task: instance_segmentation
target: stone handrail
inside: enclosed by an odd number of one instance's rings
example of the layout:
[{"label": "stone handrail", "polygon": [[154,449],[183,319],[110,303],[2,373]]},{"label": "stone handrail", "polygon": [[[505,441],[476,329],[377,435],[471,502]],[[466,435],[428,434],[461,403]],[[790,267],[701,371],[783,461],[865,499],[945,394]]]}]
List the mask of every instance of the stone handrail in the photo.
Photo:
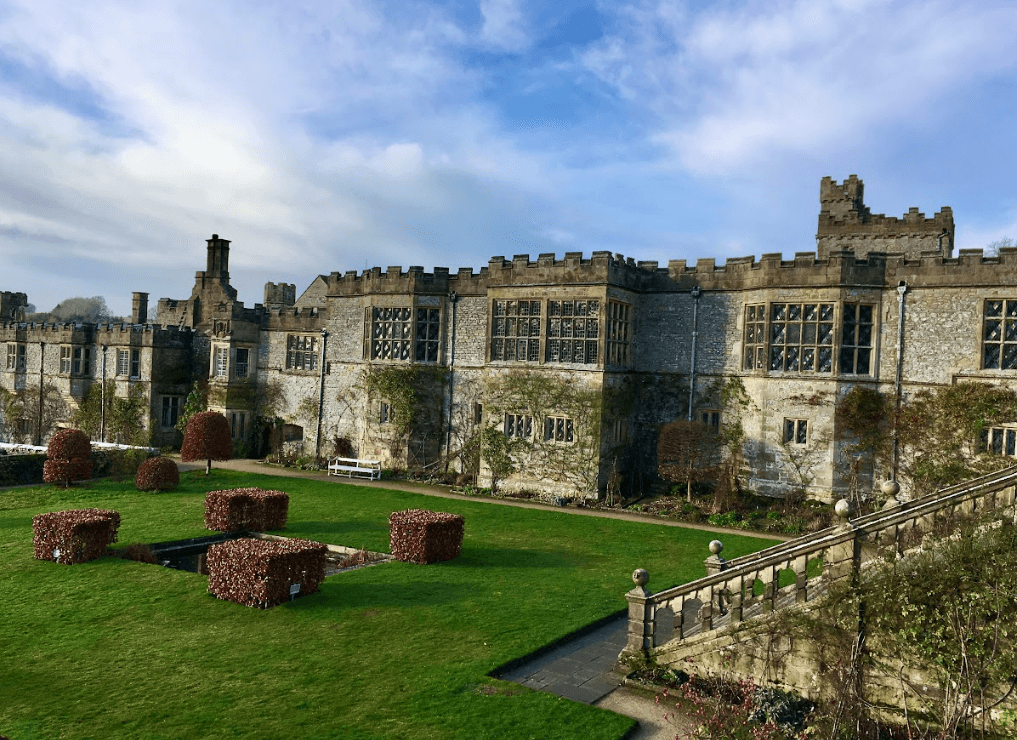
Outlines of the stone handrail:
[{"label": "stone handrail", "polygon": [[[863,563],[889,551],[897,556],[920,544],[920,537],[939,526],[951,530],[957,517],[1014,508],[1017,489],[1017,467],[1012,467],[900,504],[853,519],[844,518],[844,523],[726,562],[719,554],[723,546],[718,542],[710,543],[714,555],[706,560],[709,576],[653,594],[644,588],[650,576],[641,568],[632,575],[637,587],[625,595],[629,605],[628,641],[621,657],[651,652],[662,643],[715,629],[720,616],[729,625],[759,613],[768,613],[782,605],[810,601],[838,579],[855,578]],[[783,570],[793,573],[793,583],[780,587],[780,575]],[[849,515],[846,506],[838,505],[838,514]],[[670,625],[660,619],[669,613],[673,616]]]}]

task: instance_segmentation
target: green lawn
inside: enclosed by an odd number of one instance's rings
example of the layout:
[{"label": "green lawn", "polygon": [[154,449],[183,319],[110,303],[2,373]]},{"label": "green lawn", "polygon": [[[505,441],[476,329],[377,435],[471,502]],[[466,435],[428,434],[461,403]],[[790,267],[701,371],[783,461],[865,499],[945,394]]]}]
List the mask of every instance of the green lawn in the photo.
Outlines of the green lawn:
[{"label": "green lawn", "polygon": [[[185,472],[178,492],[144,495],[123,484],[102,481],[70,489],[36,488],[0,491],[0,563],[4,593],[0,600],[0,733],[15,740],[69,738],[464,738],[570,738],[615,740],[632,724],[628,718],[486,677],[489,671],[623,607],[634,567],[649,569],[653,591],[701,576],[711,533],[340,484],[216,471],[210,477]],[[93,506],[118,510],[122,516],[119,545],[201,536],[204,492],[243,485],[285,490],[291,497],[287,535],[378,551],[388,551],[387,515],[398,509],[423,508],[463,514],[467,526],[461,558],[438,565],[386,564],[329,577],[319,593],[263,612],[209,596],[206,577],[109,557],[72,567],[33,560],[31,520],[35,513]],[[725,557],[736,557],[773,543],[725,535]]]}]

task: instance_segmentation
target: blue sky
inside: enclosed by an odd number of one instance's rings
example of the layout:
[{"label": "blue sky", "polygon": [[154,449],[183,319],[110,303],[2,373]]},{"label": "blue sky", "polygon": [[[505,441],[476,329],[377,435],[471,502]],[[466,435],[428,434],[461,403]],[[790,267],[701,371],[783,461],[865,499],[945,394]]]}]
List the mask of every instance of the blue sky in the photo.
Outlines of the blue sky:
[{"label": "blue sky", "polygon": [[1017,58],[1011,51],[1017,4],[1009,2],[784,1],[751,2],[454,0],[449,2],[386,0],[196,2],[0,0],[0,290],[21,290],[44,311],[66,296],[104,295],[114,312],[128,313],[133,289],[159,297],[187,298],[212,232],[232,240],[231,275],[243,301],[260,302],[265,281],[295,282],[301,292],[317,274],[392,265],[482,267],[493,255],[608,250],[643,260],[718,258],[813,250],[820,177],[862,176],[872,212],[900,215],[913,205],[930,215],[946,204],[954,207],[958,248],[977,248],[1017,232],[1017,192],[1013,186]]}]

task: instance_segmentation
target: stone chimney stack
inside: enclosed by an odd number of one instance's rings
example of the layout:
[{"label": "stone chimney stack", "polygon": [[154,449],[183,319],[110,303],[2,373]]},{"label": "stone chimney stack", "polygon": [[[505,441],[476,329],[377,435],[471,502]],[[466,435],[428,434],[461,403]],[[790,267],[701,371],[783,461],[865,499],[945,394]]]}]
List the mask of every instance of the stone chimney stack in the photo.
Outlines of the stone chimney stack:
[{"label": "stone chimney stack", "polygon": [[148,299],[149,295],[147,292],[132,292],[132,309],[131,324],[145,324],[147,320]]},{"label": "stone chimney stack", "polygon": [[207,250],[207,259],[206,276],[210,278],[221,278],[224,282],[228,282],[229,277],[228,272],[229,248],[230,241],[219,238],[218,234],[213,234],[211,239],[206,240],[208,245]]}]

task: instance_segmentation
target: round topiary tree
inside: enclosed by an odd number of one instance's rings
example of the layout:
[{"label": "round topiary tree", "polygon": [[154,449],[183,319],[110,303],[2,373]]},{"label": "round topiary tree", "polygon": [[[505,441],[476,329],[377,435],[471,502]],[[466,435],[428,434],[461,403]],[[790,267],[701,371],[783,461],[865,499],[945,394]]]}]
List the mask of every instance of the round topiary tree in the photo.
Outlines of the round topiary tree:
[{"label": "round topiary tree", "polygon": [[55,433],[50,439],[47,450],[47,459],[44,463],[44,481],[48,483],[63,482],[66,488],[72,482],[91,478],[93,470],[90,439],[83,431],[72,429],[64,429]]},{"label": "round topiary tree", "polygon": [[141,491],[167,491],[176,488],[179,484],[180,478],[178,468],[174,461],[168,458],[159,456],[147,459],[139,468],[136,477],[136,488]]},{"label": "round topiary tree", "polygon": [[181,451],[181,459],[184,463],[199,460],[207,460],[206,474],[210,473],[212,460],[224,461],[232,458],[233,448],[230,425],[225,416],[219,412],[208,411],[195,414],[187,424]]}]

